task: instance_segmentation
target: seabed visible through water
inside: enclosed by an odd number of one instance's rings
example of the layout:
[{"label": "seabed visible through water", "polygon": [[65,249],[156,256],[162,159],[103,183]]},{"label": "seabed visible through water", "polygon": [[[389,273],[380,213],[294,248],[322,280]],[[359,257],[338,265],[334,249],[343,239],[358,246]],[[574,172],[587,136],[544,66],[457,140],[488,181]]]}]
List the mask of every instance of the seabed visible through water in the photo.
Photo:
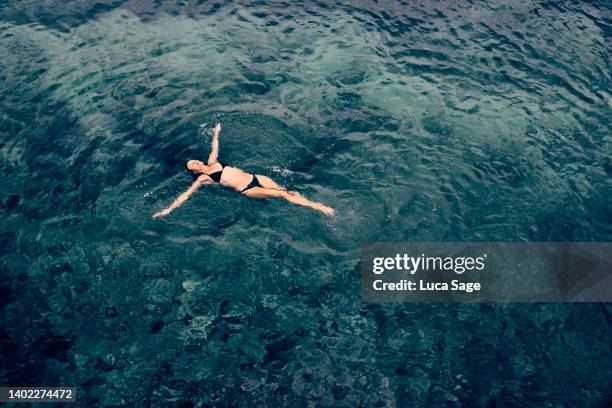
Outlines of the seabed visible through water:
[{"label": "seabed visible through water", "polygon": [[[0,385],[64,385],[78,388],[78,406],[522,406],[607,406],[611,400],[610,304],[501,304],[435,303],[381,304],[361,302],[359,287],[359,246],[369,242],[611,241],[610,174],[610,8],[607,2],[390,2],[310,2],[300,7],[284,2],[256,2],[24,1],[0,3],[0,160],[1,178]],[[330,221],[313,211],[278,201],[250,200],[217,186],[205,187],[163,221],[150,218],[191,184],[184,161],[207,156],[212,126],[221,121],[220,157],[223,161],[262,174],[337,209],[338,217]]]}]

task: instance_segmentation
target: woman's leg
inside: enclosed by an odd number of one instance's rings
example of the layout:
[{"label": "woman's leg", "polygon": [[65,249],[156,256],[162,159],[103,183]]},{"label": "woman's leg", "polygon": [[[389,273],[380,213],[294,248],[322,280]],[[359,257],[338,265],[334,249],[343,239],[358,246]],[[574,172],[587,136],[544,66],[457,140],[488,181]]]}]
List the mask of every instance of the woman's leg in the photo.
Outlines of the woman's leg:
[{"label": "woman's leg", "polygon": [[305,198],[299,192],[259,187],[255,187],[242,193],[246,196],[252,198],[283,198],[290,203],[307,207],[314,209],[328,216],[333,216],[335,211],[331,208],[326,206],[321,203],[313,202]]},{"label": "woman's leg", "polygon": [[266,176],[260,175],[256,175],[257,179],[263,188],[275,189],[280,190],[286,190],[286,188],[278,184],[273,180],[270,178]]}]

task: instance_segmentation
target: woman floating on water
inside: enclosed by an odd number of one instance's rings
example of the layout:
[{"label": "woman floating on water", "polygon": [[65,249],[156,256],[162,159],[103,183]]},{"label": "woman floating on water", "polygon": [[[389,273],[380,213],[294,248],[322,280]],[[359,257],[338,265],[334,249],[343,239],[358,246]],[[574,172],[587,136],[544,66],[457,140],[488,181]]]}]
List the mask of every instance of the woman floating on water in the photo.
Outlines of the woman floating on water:
[{"label": "woman floating on water", "polygon": [[178,197],[169,207],[154,214],[153,218],[167,215],[182,204],[203,185],[218,183],[225,187],[230,187],[238,191],[244,196],[252,198],[283,198],[293,204],[309,207],[329,216],[334,215],[334,210],[320,203],[310,201],[297,192],[293,191],[288,191],[268,177],[261,175],[247,173],[235,167],[228,166],[218,162],[218,141],[221,125],[217,124],[214,130],[211,152],[208,158],[208,165],[198,160],[188,160],[185,166],[191,173],[195,180],[189,189]]}]

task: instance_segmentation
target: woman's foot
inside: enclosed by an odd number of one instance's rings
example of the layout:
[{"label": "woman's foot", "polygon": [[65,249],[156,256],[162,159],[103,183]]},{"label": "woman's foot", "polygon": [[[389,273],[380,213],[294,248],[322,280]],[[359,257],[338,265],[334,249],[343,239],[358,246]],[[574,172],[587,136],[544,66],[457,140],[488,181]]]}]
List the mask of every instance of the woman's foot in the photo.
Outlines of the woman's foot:
[{"label": "woman's foot", "polygon": [[335,211],[333,208],[326,206],[322,204],[318,204],[316,208],[315,209],[319,211],[325,215],[329,217],[333,217],[335,215]]},{"label": "woman's foot", "polygon": [[320,203],[313,202],[309,200],[304,197],[299,193],[294,191],[282,191],[280,197],[284,198],[289,202],[295,204],[309,207],[314,209],[320,212],[329,217],[333,216],[335,213],[334,209],[326,206]]}]

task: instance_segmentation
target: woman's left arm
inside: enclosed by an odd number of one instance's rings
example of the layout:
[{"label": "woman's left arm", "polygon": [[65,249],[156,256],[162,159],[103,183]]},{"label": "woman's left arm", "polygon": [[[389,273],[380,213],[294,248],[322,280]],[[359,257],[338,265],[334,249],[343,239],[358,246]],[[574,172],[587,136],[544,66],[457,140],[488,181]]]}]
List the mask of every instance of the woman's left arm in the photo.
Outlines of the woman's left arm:
[{"label": "woman's left arm", "polygon": [[214,134],[212,140],[211,147],[211,151],[208,158],[208,165],[210,165],[218,162],[218,158],[219,144],[218,140],[221,127],[220,123],[217,123],[214,129]]},{"label": "woman's left arm", "polygon": [[153,217],[154,218],[162,217],[168,215],[172,211],[180,206],[195,192],[204,184],[211,184],[213,181],[206,175],[202,175],[196,179],[188,190],[181,194],[169,207],[154,214]]}]

